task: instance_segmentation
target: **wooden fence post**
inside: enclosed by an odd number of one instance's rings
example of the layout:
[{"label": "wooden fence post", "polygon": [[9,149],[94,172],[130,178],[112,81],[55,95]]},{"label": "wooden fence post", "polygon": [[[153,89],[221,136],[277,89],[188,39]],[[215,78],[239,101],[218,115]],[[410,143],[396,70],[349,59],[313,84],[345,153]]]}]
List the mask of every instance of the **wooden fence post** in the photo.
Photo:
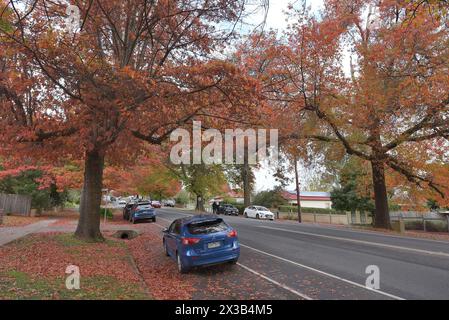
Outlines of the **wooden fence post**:
[{"label": "wooden fence post", "polygon": [[0,225],[4,223],[3,222],[4,213],[3,209],[0,209]]}]

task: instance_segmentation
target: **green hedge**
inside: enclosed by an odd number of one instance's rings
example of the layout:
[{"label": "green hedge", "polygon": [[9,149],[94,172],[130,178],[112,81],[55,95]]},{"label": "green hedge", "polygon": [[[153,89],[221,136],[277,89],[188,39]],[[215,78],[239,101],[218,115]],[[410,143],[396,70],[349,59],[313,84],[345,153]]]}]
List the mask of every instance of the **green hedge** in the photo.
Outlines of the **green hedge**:
[{"label": "green hedge", "polygon": [[426,230],[429,232],[448,232],[448,226],[446,222],[440,221],[426,221]]},{"label": "green hedge", "polygon": [[[333,209],[315,208],[301,207],[301,212],[303,213],[307,213],[326,214],[347,214],[343,211],[338,211]],[[279,206],[279,212],[287,212],[285,213],[292,212],[297,212],[297,206],[289,206],[283,205],[285,206]]]},{"label": "green hedge", "polygon": [[244,209],[245,211],[245,206],[242,204],[233,204],[233,206],[234,206],[239,210],[239,214],[243,215]]}]

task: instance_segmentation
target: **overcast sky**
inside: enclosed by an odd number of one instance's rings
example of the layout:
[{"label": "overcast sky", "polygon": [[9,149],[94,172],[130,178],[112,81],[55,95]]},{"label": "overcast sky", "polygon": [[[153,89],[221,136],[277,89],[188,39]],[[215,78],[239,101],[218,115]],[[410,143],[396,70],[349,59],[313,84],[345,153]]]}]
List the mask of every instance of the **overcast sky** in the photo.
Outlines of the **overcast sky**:
[{"label": "overcast sky", "polygon": [[[289,4],[296,1],[284,0],[271,0],[266,23],[265,29],[275,29],[281,31],[285,29],[287,25],[285,12]],[[255,190],[258,191],[272,189],[276,184],[275,177],[274,179],[273,174],[276,169],[271,167],[265,162],[260,169],[255,171],[256,181]],[[323,0],[308,0],[307,4],[311,6],[312,10],[316,12],[323,6]],[[263,19],[263,12],[254,15],[251,22],[254,26],[260,24]],[[295,186],[294,179],[294,172],[290,172],[287,174],[292,181],[287,188],[289,190],[294,190]],[[305,172],[301,167],[302,175],[301,173],[302,179],[310,179],[314,173]],[[305,192],[307,188],[302,187],[301,189]]]},{"label": "overcast sky", "polygon": [[[271,28],[275,29],[282,30],[286,27],[286,17],[283,12],[286,11],[289,3],[300,3],[299,1],[291,0],[270,0],[269,9],[266,24],[267,29]],[[311,7],[312,11],[317,12],[323,5],[323,0],[307,0],[307,5]],[[263,15],[261,11],[257,16],[254,17],[254,20],[258,20],[258,24],[263,19]]]}]

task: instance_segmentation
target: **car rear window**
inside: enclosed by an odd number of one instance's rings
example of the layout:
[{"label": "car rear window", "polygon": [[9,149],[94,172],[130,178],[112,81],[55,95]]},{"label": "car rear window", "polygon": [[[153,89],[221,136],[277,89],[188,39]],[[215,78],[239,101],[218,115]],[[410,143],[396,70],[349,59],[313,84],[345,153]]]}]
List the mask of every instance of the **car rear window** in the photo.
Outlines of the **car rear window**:
[{"label": "car rear window", "polygon": [[215,233],[224,231],[228,229],[228,227],[224,221],[220,219],[215,219],[217,220],[210,220],[198,222],[194,222],[187,225],[188,230],[190,234],[194,235],[207,234]]}]

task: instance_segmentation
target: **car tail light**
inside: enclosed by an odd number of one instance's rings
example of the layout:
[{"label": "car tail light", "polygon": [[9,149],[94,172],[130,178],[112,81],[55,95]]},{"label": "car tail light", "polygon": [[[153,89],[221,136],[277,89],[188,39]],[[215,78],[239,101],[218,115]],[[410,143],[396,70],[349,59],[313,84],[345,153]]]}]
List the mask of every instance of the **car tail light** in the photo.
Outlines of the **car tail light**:
[{"label": "car tail light", "polygon": [[182,238],[182,244],[185,245],[192,245],[196,244],[201,240],[198,238]]},{"label": "car tail light", "polygon": [[234,238],[232,237],[237,237],[237,231],[235,230],[230,231],[227,235],[228,235],[228,237]]}]

